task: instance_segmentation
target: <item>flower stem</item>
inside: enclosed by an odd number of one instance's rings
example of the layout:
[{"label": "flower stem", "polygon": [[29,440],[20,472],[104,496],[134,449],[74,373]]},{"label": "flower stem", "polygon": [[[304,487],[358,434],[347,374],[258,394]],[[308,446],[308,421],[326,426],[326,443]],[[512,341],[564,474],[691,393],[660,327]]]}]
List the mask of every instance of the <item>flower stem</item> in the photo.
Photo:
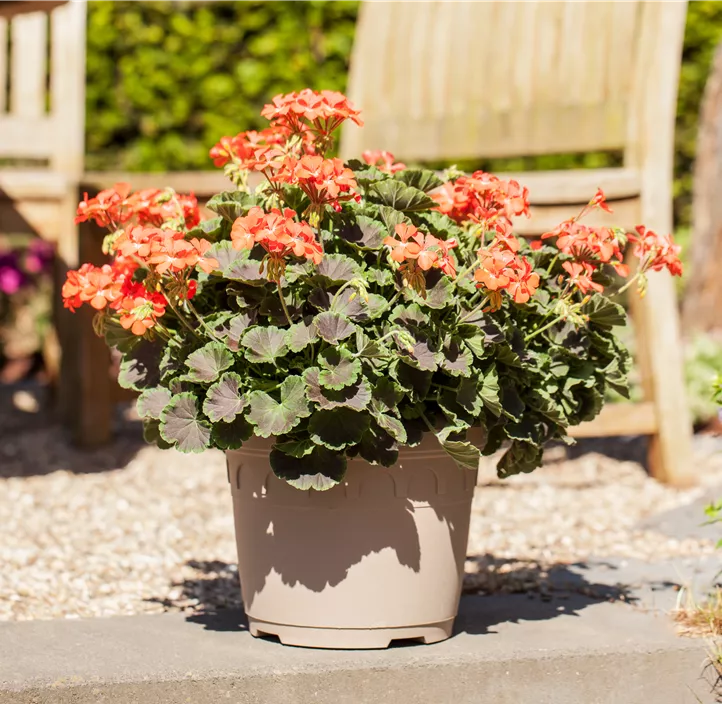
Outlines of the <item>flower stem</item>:
[{"label": "flower stem", "polygon": [[613,295],[618,296],[625,292],[633,284],[637,281],[642,273],[642,269],[638,269],[632,278],[621,288]]},{"label": "flower stem", "polygon": [[524,337],[524,342],[527,342],[548,329],[552,327],[559,322],[565,318],[566,316],[559,316],[537,330]]},{"label": "flower stem", "polygon": [[212,340],[221,341],[221,340],[211,328],[206,324],[204,320],[197,311],[189,299],[186,299],[186,303],[188,308],[206,333]]},{"label": "flower stem", "polygon": [[289,312],[284,299],[281,287],[280,282],[276,282],[277,284],[277,288],[279,295],[279,299],[284,312],[286,318],[290,326],[294,325],[293,324]]},{"label": "flower stem", "polygon": [[170,296],[166,296],[167,301],[169,306],[176,316],[182,325],[186,328],[197,338],[197,331],[192,327],[183,314],[179,310],[172,301]]},{"label": "flower stem", "polygon": [[459,323],[462,323],[468,319],[481,308],[488,303],[490,297],[485,296],[478,305],[473,308],[465,315],[459,320]]},{"label": "flower stem", "polygon": [[546,275],[549,276],[554,266],[557,262],[559,258],[559,253],[557,253],[553,258],[548,268],[547,269]]}]

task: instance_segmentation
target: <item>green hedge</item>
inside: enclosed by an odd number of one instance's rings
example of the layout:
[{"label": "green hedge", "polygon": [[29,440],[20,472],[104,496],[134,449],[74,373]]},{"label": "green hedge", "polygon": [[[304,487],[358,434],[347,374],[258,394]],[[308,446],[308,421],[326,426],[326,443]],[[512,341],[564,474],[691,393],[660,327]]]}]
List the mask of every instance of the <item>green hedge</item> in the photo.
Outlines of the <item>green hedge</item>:
[{"label": "green hedge", "polygon": [[[263,124],[258,115],[260,108],[272,95],[306,86],[344,90],[358,3],[345,1],[279,2],[95,2],[89,2],[87,120],[87,165],[88,169],[166,170],[212,168],[206,152],[219,136]],[[699,103],[715,46],[722,37],[722,3],[711,0],[690,2],[679,93],[675,201],[678,222],[687,223],[690,215],[691,176]],[[585,159],[552,157],[532,162],[531,166],[602,165],[615,162],[607,155],[591,155]]]}]

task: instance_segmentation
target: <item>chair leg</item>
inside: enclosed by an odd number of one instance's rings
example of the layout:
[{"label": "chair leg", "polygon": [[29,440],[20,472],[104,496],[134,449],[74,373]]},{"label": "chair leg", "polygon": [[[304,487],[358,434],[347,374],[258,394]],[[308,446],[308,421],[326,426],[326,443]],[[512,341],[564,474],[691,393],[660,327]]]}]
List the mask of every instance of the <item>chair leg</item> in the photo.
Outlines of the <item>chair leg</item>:
[{"label": "chair leg", "polygon": [[76,266],[78,259],[103,264],[103,256],[101,251],[102,233],[94,224],[83,223],[74,231],[68,231],[66,241],[61,244],[55,284],[56,324],[61,350],[60,372],[57,393],[57,406],[62,422],[70,429],[74,442],[82,447],[91,447],[110,442],[112,435],[113,407],[112,381],[110,377],[110,353],[103,340],[94,335],[92,326],[93,310],[85,307],[73,315],[63,309],[60,300],[60,291],[67,269]]},{"label": "chair leg", "polygon": [[657,433],[650,438],[649,461],[650,473],[658,480],[679,486],[691,485],[696,482],[691,449],[692,427],[689,410],[686,400],[682,347],[674,282],[668,272],[650,273],[647,294],[644,298],[634,295],[630,299],[636,334],[637,358],[645,400],[654,403],[657,423]]}]

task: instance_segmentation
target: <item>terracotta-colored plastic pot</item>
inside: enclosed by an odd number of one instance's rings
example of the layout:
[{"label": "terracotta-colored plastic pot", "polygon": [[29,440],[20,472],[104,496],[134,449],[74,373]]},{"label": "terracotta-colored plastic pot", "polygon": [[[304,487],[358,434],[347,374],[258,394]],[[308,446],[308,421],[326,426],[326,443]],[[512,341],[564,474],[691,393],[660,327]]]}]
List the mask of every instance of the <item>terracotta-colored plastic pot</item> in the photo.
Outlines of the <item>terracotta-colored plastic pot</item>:
[{"label": "terracotta-colored plastic pot", "polygon": [[390,469],[371,465],[361,459],[350,460],[344,482],[325,492],[297,490],[275,477],[268,461],[272,441],[252,439],[240,450],[227,452],[228,473],[232,491],[242,594],[252,635],[276,635],[283,644],[328,648],[386,648],[393,639],[416,639],[428,644],[449,638],[458,609],[476,472],[458,468],[439,446],[434,436],[427,436],[418,447],[401,449],[398,463]]}]

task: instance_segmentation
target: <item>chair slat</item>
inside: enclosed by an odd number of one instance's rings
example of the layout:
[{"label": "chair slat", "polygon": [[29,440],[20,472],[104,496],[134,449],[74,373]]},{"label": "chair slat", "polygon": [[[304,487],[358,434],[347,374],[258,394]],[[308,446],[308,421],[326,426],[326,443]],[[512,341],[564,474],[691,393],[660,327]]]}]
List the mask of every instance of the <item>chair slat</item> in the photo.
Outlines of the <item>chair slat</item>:
[{"label": "chair slat", "polygon": [[7,108],[8,68],[8,23],[6,19],[0,17],[0,114],[4,113]]},{"label": "chair slat", "polygon": [[11,111],[14,115],[32,118],[39,117],[45,113],[47,70],[47,16],[41,12],[15,16],[11,23],[12,52],[11,59]]}]

